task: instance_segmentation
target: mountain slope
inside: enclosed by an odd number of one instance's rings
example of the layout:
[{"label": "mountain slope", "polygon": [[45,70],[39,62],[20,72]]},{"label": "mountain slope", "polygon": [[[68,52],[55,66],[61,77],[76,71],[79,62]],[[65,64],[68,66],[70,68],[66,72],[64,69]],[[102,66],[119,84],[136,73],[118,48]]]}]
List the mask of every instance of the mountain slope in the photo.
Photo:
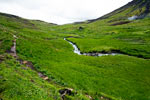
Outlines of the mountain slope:
[{"label": "mountain slope", "polygon": [[137,16],[136,19],[141,18],[150,17],[150,1],[148,0],[132,0],[134,1],[130,2],[126,5],[112,12],[101,17],[97,19],[91,20],[88,21],[91,22],[92,22],[103,19],[107,19],[111,17],[114,19],[112,20],[124,20],[129,18],[130,17]]}]

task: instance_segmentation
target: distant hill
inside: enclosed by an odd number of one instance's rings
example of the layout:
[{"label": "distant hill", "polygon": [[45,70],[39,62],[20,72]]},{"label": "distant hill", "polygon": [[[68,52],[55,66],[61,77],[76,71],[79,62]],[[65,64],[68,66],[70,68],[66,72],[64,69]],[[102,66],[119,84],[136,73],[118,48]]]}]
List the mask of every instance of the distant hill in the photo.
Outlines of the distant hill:
[{"label": "distant hill", "polygon": [[31,20],[23,18],[20,17],[15,15],[9,14],[4,13],[0,12],[0,18],[4,20],[0,22],[0,24],[2,24],[6,26],[7,26],[8,23],[11,22],[11,26],[16,27],[16,22],[19,28],[21,27],[19,26],[25,27],[27,27],[30,28],[28,27],[32,28],[30,27],[35,28],[36,25],[35,24],[39,25],[43,24],[42,25],[52,26],[53,25],[57,25],[57,24],[45,22],[46,21],[36,20]]}]

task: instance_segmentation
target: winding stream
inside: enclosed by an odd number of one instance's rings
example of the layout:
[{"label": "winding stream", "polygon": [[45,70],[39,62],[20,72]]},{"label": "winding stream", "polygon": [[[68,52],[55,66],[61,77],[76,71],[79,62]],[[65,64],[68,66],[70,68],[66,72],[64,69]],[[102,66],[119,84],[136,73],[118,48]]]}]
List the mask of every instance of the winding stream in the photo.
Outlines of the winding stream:
[{"label": "winding stream", "polygon": [[102,56],[113,55],[117,55],[121,53],[81,53],[81,52],[77,46],[77,45],[73,43],[65,38],[63,39],[73,46],[74,50],[74,54],[75,53],[79,55],[83,55],[92,56]]}]

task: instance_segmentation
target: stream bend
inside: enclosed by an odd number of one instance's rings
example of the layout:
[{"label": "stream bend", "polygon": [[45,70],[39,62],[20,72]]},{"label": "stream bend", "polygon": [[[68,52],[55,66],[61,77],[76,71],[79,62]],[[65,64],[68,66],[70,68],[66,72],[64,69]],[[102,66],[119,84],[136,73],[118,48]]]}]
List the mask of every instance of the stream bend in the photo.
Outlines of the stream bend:
[{"label": "stream bend", "polygon": [[81,52],[77,46],[77,45],[70,41],[65,38],[63,39],[73,46],[74,50],[74,54],[75,53],[79,55],[83,55],[92,56],[101,56],[114,55],[112,56],[116,55],[119,55],[121,53],[81,53]]}]

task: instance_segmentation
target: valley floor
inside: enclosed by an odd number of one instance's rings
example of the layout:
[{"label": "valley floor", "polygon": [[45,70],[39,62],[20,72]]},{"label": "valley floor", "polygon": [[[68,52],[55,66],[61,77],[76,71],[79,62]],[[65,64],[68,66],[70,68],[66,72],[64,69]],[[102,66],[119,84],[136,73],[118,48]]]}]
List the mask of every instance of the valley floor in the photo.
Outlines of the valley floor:
[{"label": "valley floor", "polygon": [[[2,16],[0,16],[2,20],[0,23],[0,91],[0,99],[5,100],[58,100],[62,99],[59,90],[63,89],[68,87],[73,89],[73,95],[66,95],[65,100],[91,100],[89,99],[97,100],[150,100],[150,59],[150,42],[149,19],[140,20],[136,20],[136,21],[127,25],[115,26],[111,26],[103,25],[101,29],[97,24],[68,25],[60,26],[49,26],[46,24],[41,22],[27,21],[26,23],[19,21],[15,21],[19,19],[6,18]],[[76,44],[82,52],[110,52],[114,50],[118,50],[127,55],[118,55],[112,56],[112,55],[97,57],[74,54],[73,47],[68,42],[64,40],[64,37],[73,37],[67,39]],[[16,60],[16,58],[10,55],[10,51],[13,44],[14,39],[13,35],[17,35],[16,44],[16,51],[18,58],[24,61],[32,62],[35,69],[35,71]],[[39,76],[37,72],[39,72],[46,76],[51,81],[46,81]],[[84,26],[83,30],[78,29],[79,26]]]}]

